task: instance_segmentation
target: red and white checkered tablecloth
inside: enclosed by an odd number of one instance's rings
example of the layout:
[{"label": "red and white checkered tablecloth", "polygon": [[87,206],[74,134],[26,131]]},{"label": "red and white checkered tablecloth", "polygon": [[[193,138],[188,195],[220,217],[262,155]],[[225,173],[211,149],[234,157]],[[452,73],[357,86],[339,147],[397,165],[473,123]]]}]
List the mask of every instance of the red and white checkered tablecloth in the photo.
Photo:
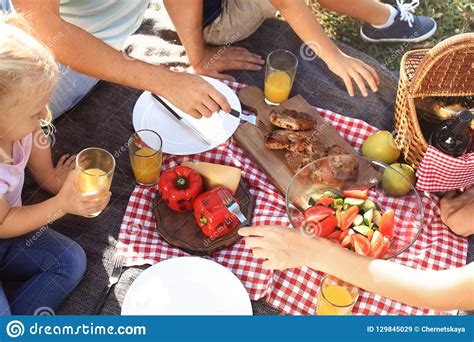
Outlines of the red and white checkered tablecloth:
[{"label": "red and white checkered tablecloth", "polygon": [[[228,268],[242,281],[252,300],[257,300],[266,296],[269,304],[288,314],[314,314],[318,288],[323,275],[305,267],[298,269],[272,272],[263,270],[259,261],[253,257],[251,252],[241,240],[236,244],[209,257]],[[186,157],[169,155],[165,155],[163,163],[165,170],[186,161],[203,161],[234,166],[240,168],[243,172],[242,176],[256,202],[252,225],[290,225],[286,214],[284,194],[278,191],[267,176],[259,169],[246,152],[231,139],[210,151]],[[136,186],[130,198],[119,233],[119,247],[126,256],[125,266],[154,264],[166,259],[188,255],[166,243],[155,230],[155,221],[151,210],[151,206],[156,197],[157,187]],[[442,269],[458,267],[465,265],[468,245],[466,239],[455,236],[440,221],[439,215],[438,198],[426,194],[422,199],[425,209],[425,225],[421,234],[413,246],[392,261],[416,268]],[[419,309],[395,302],[369,292],[361,291],[360,297],[353,311],[354,314],[399,315],[432,314],[440,314],[440,312]],[[326,110],[318,109],[321,115],[340,132],[342,136],[358,150],[369,135],[377,129],[360,120],[348,118]],[[236,91],[244,85],[234,82],[225,82]],[[443,314],[452,314],[455,312],[443,312]]]},{"label": "red and white checkered tablecloth", "polygon": [[474,153],[469,153],[457,158],[450,156],[440,151],[433,146],[429,146],[417,171],[417,181],[416,188],[421,191],[438,192],[450,191],[462,188],[468,188],[474,184]]}]

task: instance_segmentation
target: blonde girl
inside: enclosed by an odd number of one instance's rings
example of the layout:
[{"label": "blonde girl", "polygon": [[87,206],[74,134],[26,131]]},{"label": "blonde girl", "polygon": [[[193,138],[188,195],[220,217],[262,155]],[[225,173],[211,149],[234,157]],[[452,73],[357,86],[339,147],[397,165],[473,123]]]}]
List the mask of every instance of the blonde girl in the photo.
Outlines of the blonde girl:
[{"label": "blonde girl", "polygon": [[[40,124],[48,121],[50,114],[46,107],[58,75],[58,66],[49,50],[33,38],[28,32],[28,28],[24,21],[17,16],[8,16],[0,13],[0,314],[34,314],[43,307],[56,310],[81,279],[86,267],[85,253],[78,244],[66,237],[44,226],[68,213],[85,216],[103,209],[110,199],[110,193],[85,197],[74,190],[73,181],[74,156],[65,155],[61,157],[56,167],[52,165],[51,148],[34,142],[44,140]],[[30,169],[34,177],[42,188],[54,194],[52,198],[38,204],[22,206],[21,193],[24,180],[24,173],[26,166]]]}]

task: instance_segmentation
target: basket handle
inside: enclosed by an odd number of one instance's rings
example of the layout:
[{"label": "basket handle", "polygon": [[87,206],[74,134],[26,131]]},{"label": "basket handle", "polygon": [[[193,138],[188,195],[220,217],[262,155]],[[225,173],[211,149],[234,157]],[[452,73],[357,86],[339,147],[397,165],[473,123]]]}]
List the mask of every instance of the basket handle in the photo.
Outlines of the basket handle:
[{"label": "basket handle", "polygon": [[446,39],[439,43],[430,50],[427,53],[417,68],[412,80],[411,87],[411,92],[413,95],[417,94],[425,78],[435,64],[447,55],[451,55],[457,53],[458,50],[463,49],[467,44],[472,50],[473,55],[474,53],[474,33],[464,33]]}]

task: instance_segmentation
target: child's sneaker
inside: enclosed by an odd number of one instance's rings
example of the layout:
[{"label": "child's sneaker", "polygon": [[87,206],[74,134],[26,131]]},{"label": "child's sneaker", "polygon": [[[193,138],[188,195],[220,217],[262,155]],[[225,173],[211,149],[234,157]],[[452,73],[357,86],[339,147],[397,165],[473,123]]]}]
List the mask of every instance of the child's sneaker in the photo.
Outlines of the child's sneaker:
[{"label": "child's sneaker", "polygon": [[366,41],[375,43],[380,42],[419,42],[430,38],[435,32],[437,28],[437,25],[433,18],[414,15],[413,13],[419,4],[418,0],[413,1],[409,4],[403,3],[403,0],[397,0],[398,10],[392,7],[393,23],[377,27],[369,24],[364,24],[360,30],[361,37]]}]

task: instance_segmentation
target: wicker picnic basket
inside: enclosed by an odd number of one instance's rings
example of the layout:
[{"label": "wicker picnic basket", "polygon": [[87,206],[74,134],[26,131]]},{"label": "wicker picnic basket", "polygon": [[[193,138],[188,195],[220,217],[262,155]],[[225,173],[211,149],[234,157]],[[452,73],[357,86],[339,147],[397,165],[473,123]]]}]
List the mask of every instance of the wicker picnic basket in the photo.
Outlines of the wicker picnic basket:
[{"label": "wicker picnic basket", "polygon": [[441,42],[431,49],[420,49],[407,52],[402,58],[400,70],[400,75],[395,110],[395,126],[397,131],[396,142],[401,149],[406,161],[415,168],[419,166],[428,147],[427,143],[420,128],[415,105],[415,100],[431,97],[474,97],[474,33],[467,33],[454,36]]}]

